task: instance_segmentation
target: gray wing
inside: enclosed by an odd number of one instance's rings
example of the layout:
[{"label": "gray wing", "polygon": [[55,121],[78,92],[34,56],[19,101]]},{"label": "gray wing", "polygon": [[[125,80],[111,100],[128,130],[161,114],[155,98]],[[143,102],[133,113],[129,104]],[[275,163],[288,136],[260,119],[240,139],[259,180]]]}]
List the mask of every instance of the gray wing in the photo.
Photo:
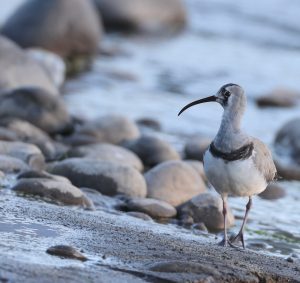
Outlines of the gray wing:
[{"label": "gray wing", "polygon": [[273,161],[272,155],[270,151],[266,145],[262,142],[259,140],[255,138],[253,138],[254,150],[256,153],[253,157],[253,159],[254,163],[257,168],[263,175],[268,183],[272,181],[273,181],[276,176],[277,172],[275,165]]}]

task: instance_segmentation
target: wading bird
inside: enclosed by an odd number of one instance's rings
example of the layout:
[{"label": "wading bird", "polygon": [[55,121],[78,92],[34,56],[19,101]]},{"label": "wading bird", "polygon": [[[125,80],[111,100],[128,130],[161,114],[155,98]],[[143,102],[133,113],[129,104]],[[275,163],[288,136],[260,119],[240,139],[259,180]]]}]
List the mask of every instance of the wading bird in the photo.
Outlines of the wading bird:
[{"label": "wading bird", "polygon": [[[207,102],[217,102],[223,107],[224,111],[219,131],[207,150],[204,155],[204,169],[208,179],[215,189],[221,195],[223,202],[224,228],[224,238],[220,244],[225,246],[229,245],[233,246],[233,242],[241,241],[244,248],[244,230],[249,211],[252,205],[252,196],[263,192],[266,188],[269,182],[273,181],[276,175],[276,169],[270,151],[264,143],[257,139],[248,135],[242,131],[240,126],[242,117],[246,108],[246,97],[243,89],[239,85],[230,83],[222,86],[216,95],[194,101],[182,108],[178,115],[190,107],[199,104]],[[249,199],[241,228],[239,232],[232,241],[228,240],[226,228],[227,200],[228,195],[248,197]]]}]

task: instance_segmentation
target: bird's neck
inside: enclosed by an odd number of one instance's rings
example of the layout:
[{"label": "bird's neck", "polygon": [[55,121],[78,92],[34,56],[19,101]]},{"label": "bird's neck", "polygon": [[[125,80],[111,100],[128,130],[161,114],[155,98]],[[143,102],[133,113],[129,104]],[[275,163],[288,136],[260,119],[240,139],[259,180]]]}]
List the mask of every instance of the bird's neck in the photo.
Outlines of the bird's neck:
[{"label": "bird's neck", "polygon": [[241,129],[241,120],[244,113],[232,111],[224,111],[221,124],[217,135],[214,140],[215,145],[219,150],[223,150],[225,152],[229,152],[237,149],[245,145],[248,141],[248,136],[243,133]]}]

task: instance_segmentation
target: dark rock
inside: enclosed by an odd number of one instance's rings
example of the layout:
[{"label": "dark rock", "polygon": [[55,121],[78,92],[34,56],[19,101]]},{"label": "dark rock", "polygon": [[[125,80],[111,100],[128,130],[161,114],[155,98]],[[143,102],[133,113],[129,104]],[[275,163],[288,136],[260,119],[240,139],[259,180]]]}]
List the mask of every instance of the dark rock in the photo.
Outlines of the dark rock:
[{"label": "dark rock", "polygon": [[125,214],[136,218],[137,218],[141,219],[145,221],[153,221],[151,217],[149,215],[145,214],[146,213],[131,211],[133,212],[128,212]]},{"label": "dark rock", "polygon": [[166,218],[173,217],[175,216],[177,212],[175,208],[169,204],[163,201],[154,199],[146,198],[137,198],[130,200],[127,204],[127,208],[132,211],[136,211],[145,213],[150,216],[154,218]]},{"label": "dark rock", "polygon": [[129,140],[137,139],[140,135],[137,125],[125,116],[117,115],[108,115],[101,117],[96,120],[83,124],[73,136],[65,141],[73,145],[80,145],[94,143],[104,143],[119,144],[124,141]]},{"label": "dark rock", "polygon": [[70,246],[64,245],[58,245],[48,248],[46,252],[51,255],[59,256],[64,258],[68,258],[77,259],[82,261],[86,261],[88,259],[82,253],[78,251],[74,248]]},{"label": "dark rock", "polygon": [[48,133],[54,134],[55,133],[63,133],[71,127],[71,119],[66,108],[65,104],[61,98],[52,95],[40,88],[20,88],[7,92],[0,97],[0,118],[16,118],[25,120]]},{"label": "dark rock", "polygon": [[48,179],[60,182],[65,182],[71,184],[70,180],[62,176],[49,174],[50,173],[43,171],[39,171],[29,170],[25,172],[18,175],[17,178],[18,179],[31,179],[31,178],[35,179],[37,178]]},{"label": "dark rock", "polygon": [[285,191],[280,185],[276,184],[269,184],[265,190],[261,193],[258,195],[262,198],[268,200],[274,200],[279,199],[285,197],[286,193]]},{"label": "dark rock", "polygon": [[279,179],[292,180],[300,180],[300,166],[297,164],[292,164],[294,163],[288,164],[285,163],[287,162],[281,163],[280,161],[276,160],[274,161],[277,170],[277,174]]},{"label": "dark rock", "polygon": [[[195,223],[200,222],[204,223],[208,230],[212,231],[216,231],[224,229],[223,216],[222,212],[223,208],[221,197],[215,195],[210,193],[204,193],[196,196],[184,204],[179,207],[178,210],[180,215],[188,215],[192,217]],[[229,207],[228,209],[227,220],[227,227],[233,226],[234,222],[234,217]]]},{"label": "dark rock", "polygon": [[51,173],[61,175],[67,177],[75,186],[93,188],[106,195],[110,195],[123,194],[135,197],[145,197],[146,193],[146,185],[143,176],[135,169],[129,166],[115,164],[115,163],[100,161],[89,159],[71,158],[54,164]]},{"label": "dark rock", "polygon": [[297,101],[300,97],[299,93],[294,92],[290,90],[281,88],[277,88],[279,89],[275,89],[270,93],[266,95],[256,98],[256,102],[259,107],[292,107],[297,105]]},{"label": "dark rock", "polygon": [[186,159],[189,159],[203,161],[203,156],[205,152],[209,146],[211,142],[211,139],[203,137],[193,137],[187,142],[184,148],[184,154]]},{"label": "dark rock", "polygon": [[120,146],[102,143],[103,144],[95,144],[83,146],[76,147],[71,149],[67,154],[70,157],[83,157],[96,160],[103,161],[107,161],[115,163],[122,165],[127,165],[133,167],[139,171],[143,171],[143,165],[140,159],[132,152]]},{"label": "dark rock", "polygon": [[137,126],[149,128],[156,131],[161,131],[162,129],[161,123],[158,121],[152,118],[141,118],[136,121],[136,123],[139,125]]},{"label": "dark rock", "polygon": [[78,55],[92,54],[96,52],[100,40],[101,30],[99,19],[90,0],[53,0],[49,1],[31,0],[25,2],[4,24],[2,28],[2,34],[11,39],[24,48],[33,47],[40,47],[44,49],[49,50],[63,57],[70,57]]},{"label": "dark rock", "polygon": [[148,171],[145,175],[148,191],[148,197],[165,201],[169,203],[174,206],[177,206],[187,201],[193,197],[205,191],[206,187],[202,179],[193,167],[186,163],[182,161],[168,161],[158,165],[152,169]]},{"label": "dark rock", "polygon": [[45,167],[45,162],[44,157],[41,152],[35,145],[18,142],[14,142],[0,141],[0,154],[4,155],[8,155],[10,156],[21,160],[30,166],[32,169],[37,170],[41,170]]},{"label": "dark rock", "polygon": [[193,229],[202,231],[207,232],[208,230],[204,223],[202,222],[198,223],[196,223],[193,225],[192,226]]},{"label": "dark rock", "polygon": [[40,129],[36,127],[28,122],[15,119],[1,119],[0,124],[4,126],[9,130],[14,132],[17,136],[19,141],[23,141],[24,142],[33,144],[37,146],[42,152],[47,159],[52,159],[56,154],[56,149],[50,137],[44,132]]},{"label": "dark rock", "polygon": [[19,193],[30,195],[38,196],[43,198],[47,200],[48,199],[55,202],[62,203],[68,205],[80,205],[89,208],[93,208],[93,204],[82,192],[82,191],[71,184],[67,182],[64,182],[53,180],[46,178],[31,178],[27,179],[20,179],[16,185],[12,189]]},{"label": "dark rock", "polygon": [[95,0],[95,2],[103,19],[105,28],[129,31],[165,32],[172,32],[177,31],[185,25],[186,19],[186,15],[183,3],[179,0]]},{"label": "dark rock", "polygon": [[47,73],[39,63],[35,60],[26,54],[26,52],[24,51],[15,44],[6,38],[0,35],[0,69],[5,71],[1,73],[0,82],[0,90],[5,91],[17,88],[24,87],[33,87],[31,86],[39,87],[44,89],[53,95],[58,95],[58,90],[53,83]]},{"label": "dark rock", "polygon": [[0,155],[0,170],[5,173],[15,173],[22,172],[30,170],[30,168],[26,163],[21,160],[20,159],[5,155]]},{"label": "dark rock", "polygon": [[138,139],[126,142],[122,145],[131,150],[138,155],[146,166],[152,167],[160,163],[171,160],[179,160],[180,157],[177,151],[168,143],[158,138],[154,137],[147,136],[143,136]]}]

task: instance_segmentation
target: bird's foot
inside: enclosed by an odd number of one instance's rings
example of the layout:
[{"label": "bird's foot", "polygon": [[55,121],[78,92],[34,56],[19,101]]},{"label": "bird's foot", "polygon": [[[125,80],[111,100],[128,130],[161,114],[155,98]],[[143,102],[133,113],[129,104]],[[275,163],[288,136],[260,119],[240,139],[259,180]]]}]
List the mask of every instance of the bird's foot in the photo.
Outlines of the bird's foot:
[{"label": "bird's foot", "polygon": [[231,243],[228,239],[223,238],[223,240],[217,244],[220,246],[227,247],[228,247],[228,246],[236,248],[236,246]]},{"label": "bird's foot", "polygon": [[241,242],[242,244],[243,249],[245,249],[245,245],[243,232],[240,231],[231,241],[231,243],[236,243]]}]

